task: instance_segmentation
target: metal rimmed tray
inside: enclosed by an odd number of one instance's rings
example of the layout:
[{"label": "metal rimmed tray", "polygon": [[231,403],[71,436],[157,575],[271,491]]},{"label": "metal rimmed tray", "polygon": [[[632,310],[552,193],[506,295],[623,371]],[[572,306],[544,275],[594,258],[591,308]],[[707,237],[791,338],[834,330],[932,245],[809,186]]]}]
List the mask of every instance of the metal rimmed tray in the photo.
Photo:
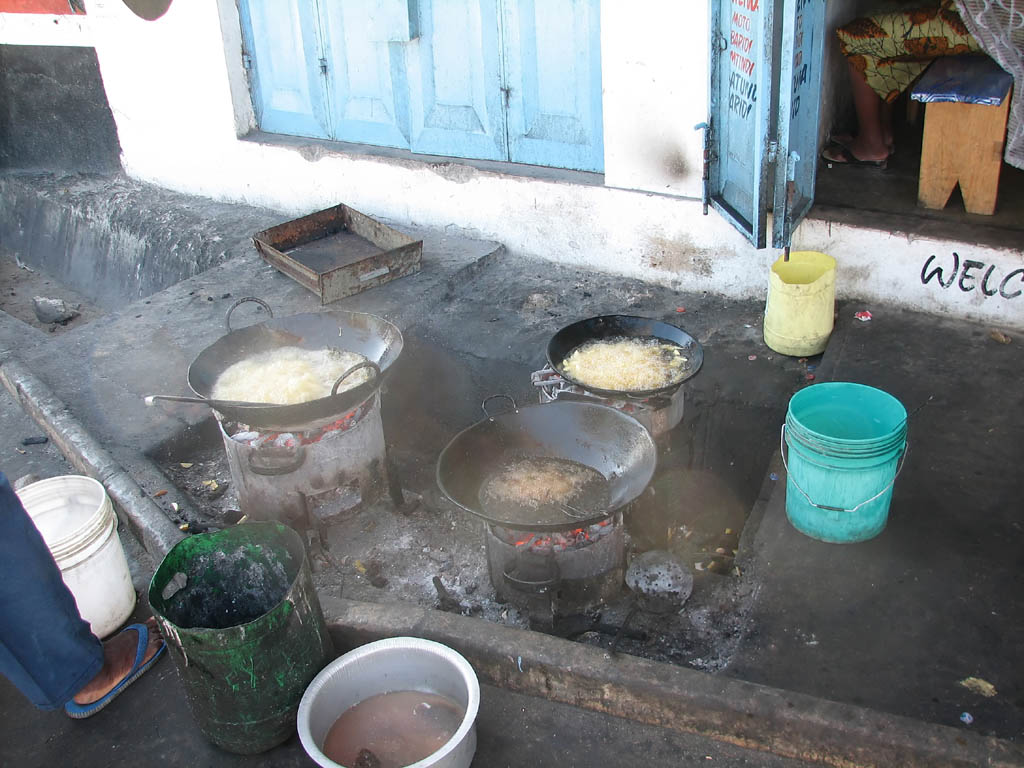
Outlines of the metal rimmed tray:
[{"label": "metal rimmed tray", "polygon": [[339,205],[284,223],[258,233],[253,238],[254,246],[266,261],[319,296],[323,305],[419,271],[422,257],[422,240],[416,240],[344,204]]}]

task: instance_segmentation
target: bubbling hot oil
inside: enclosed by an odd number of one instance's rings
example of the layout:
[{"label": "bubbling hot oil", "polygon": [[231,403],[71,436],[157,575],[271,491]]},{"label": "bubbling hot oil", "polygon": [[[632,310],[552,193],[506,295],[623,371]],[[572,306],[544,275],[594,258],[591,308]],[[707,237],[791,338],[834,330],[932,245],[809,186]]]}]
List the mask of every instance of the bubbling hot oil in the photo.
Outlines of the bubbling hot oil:
[{"label": "bubbling hot oil", "polygon": [[327,735],[322,750],[325,755],[338,764],[354,768],[358,765],[386,768],[399,768],[415,763],[440,749],[457,731],[465,716],[465,709],[453,699],[441,695],[416,691],[399,691],[375,695],[358,703],[344,712],[332,726]]}]

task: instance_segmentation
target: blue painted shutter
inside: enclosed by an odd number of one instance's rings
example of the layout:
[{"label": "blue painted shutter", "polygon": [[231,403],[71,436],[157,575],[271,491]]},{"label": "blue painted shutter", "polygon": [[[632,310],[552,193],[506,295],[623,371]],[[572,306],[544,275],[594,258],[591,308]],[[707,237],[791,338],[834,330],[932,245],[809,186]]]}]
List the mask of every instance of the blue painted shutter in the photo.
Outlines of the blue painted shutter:
[{"label": "blue painted shutter", "polygon": [[252,60],[251,83],[254,106],[260,127],[264,131],[322,138],[329,136],[324,77],[319,66],[322,53],[317,15],[317,0],[242,0],[240,7],[245,44]]},{"label": "blue painted shutter", "polygon": [[336,140],[409,149],[410,145],[404,48],[401,43],[390,43],[380,38],[396,35],[394,30],[380,28],[381,4],[380,0],[344,0],[344,2],[322,2],[325,37],[325,55],[328,65],[327,79],[333,135]]},{"label": "blue painted shutter", "polygon": [[505,74],[507,92],[509,159],[514,162],[591,171],[603,171],[603,137],[600,50],[600,0],[509,0],[505,6],[503,30]]},{"label": "blue painted shutter", "polygon": [[788,247],[794,229],[813,204],[816,173],[820,114],[820,99],[825,27],[825,0],[785,0],[783,17],[779,98],[779,158],[775,181],[772,245],[779,248]]},{"label": "blue painted shutter", "polygon": [[771,134],[772,46],[774,11],[772,0],[711,0],[710,50],[711,54],[709,97],[710,118],[707,139],[710,164],[705,194],[708,201],[758,248],[765,247],[768,192],[771,187],[770,178],[769,138]]},{"label": "blue painted shutter", "polygon": [[508,159],[501,86],[498,28],[496,0],[419,0],[419,38],[408,44],[409,103],[411,127],[411,150],[418,153],[500,160]]}]

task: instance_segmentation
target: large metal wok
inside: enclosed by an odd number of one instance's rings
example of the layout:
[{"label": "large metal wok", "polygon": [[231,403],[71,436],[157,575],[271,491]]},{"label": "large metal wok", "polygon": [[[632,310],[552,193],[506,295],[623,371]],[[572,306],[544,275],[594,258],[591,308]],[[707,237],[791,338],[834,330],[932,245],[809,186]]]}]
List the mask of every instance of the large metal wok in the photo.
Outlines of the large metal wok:
[{"label": "large metal wok", "polygon": [[[566,380],[592,393],[612,397],[644,397],[670,393],[678,388],[681,383],[696,374],[702,365],[703,351],[699,342],[687,333],[674,325],[644,317],[620,315],[608,315],[585,319],[562,328],[550,339],[547,350],[547,359],[552,368]],[[655,338],[674,343],[682,347],[687,360],[683,377],[663,387],[649,390],[616,390],[600,389],[583,383],[566,373],[564,366],[565,358],[575,349],[586,342],[614,337]]]},{"label": "large metal wok", "polygon": [[[557,401],[546,404],[519,407],[492,417],[486,408],[490,397],[483,405],[488,418],[460,432],[440,453],[436,474],[438,486],[448,498],[463,509],[492,523],[509,528],[536,531],[572,530],[601,521],[636,498],[646,487],[654,473],[657,453],[654,441],[646,429],[630,416],[604,405],[578,401]],[[484,512],[479,497],[482,484],[509,462],[523,458],[543,458],[548,457],[575,461],[599,471],[609,483],[608,509],[555,511],[542,521],[533,521],[527,526],[517,519],[500,519]]]},{"label": "large metal wok", "polygon": [[[294,315],[270,320],[234,330],[230,326],[231,311],[244,301],[254,300],[270,312],[269,305],[258,299],[242,299],[229,309],[226,320],[229,332],[200,353],[188,368],[187,383],[197,397],[150,396],[146,401],[159,400],[206,403],[226,418],[264,429],[286,430],[342,414],[361,404],[380,387],[382,375],[399,356],[403,345],[403,337],[397,326],[382,318],[371,314],[339,310]],[[294,346],[310,349],[339,349],[364,355],[376,370],[374,375],[360,385],[317,400],[288,405],[210,400],[213,387],[219,375],[231,365],[253,355],[285,346]],[[344,376],[334,385],[337,390]]]}]

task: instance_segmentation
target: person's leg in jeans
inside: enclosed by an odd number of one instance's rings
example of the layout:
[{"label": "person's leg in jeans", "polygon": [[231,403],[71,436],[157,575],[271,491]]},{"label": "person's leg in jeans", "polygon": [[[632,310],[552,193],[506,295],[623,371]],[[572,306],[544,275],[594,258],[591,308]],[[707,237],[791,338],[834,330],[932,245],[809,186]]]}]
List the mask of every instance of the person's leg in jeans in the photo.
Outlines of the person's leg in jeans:
[{"label": "person's leg in jeans", "polygon": [[62,580],[60,572],[47,546],[4,475],[0,472],[0,670],[37,708],[50,709],[62,706],[100,672],[104,662],[103,646],[80,616],[73,596]]},{"label": "person's leg in jeans", "polygon": [[[73,596],[64,583],[59,570],[47,546],[4,475],[0,471],[0,673],[13,682],[33,704],[42,709],[54,709],[73,701],[79,705],[88,705],[100,700],[121,683],[133,670],[143,632],[121,632],[103,643],[92,633],[88,623],[81,618]],[[152,618],[146,625],[147,642],[142,658],[147,662],[161,650],[163,644]]]}]

